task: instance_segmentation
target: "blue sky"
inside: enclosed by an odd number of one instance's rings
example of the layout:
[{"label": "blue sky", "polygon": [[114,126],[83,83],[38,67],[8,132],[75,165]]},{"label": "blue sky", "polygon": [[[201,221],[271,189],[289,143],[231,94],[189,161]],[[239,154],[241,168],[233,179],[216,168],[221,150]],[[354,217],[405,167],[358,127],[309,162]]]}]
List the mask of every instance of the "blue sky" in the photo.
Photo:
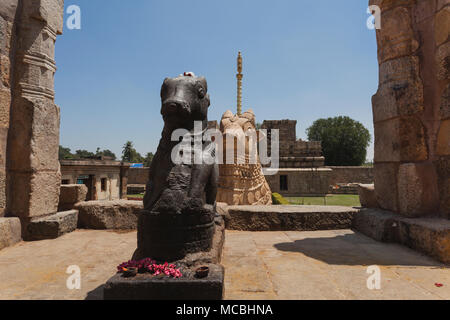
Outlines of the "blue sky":
[{"label": "blue sky", "polygon": [[[61,107],[61,144],[73,150],[84,149],[95,151],[97,147],[113,150],[120,157],[122,145],[128,140],[133,141],[137,150],[142,154],[156,151],[163,123],[160,114],[160,88],[164,77],[175,76],[186,71],[207,77],[211,103],[209,120],[219,120],[227,109],[236,110],[236,57],[239,50],[243,52],[244,62],[243,101],[244,109],[253,108],[258,121],[266,119],[297,119],[297,137],[306,139],[305,129],[319,118],[346,115],[363,123],[373,135],[371,96],[376,92],[378,79],[375,32],[366,28],[368,0],[333,1],[329,0],[229,0],[225,1],[211,0],[65,0],[65,7],[76,3],[81,9],[81,30],[69,30],[65,24],[63,35],[58,37],[56,44],[56,61],[58,68],[55,78],[56,102]],[[373,159],[373,142],[368,152],[368,158]]]}]

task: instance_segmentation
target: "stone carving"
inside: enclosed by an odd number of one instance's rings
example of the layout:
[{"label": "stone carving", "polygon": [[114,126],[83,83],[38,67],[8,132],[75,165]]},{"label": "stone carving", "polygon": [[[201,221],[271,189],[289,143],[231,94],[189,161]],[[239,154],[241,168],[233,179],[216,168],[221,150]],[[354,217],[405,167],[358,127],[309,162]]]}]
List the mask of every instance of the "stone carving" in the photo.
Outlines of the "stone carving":
[{"label": "stone carving", "polygon": [[[217,165],[197,164],[174,164],[171,157],[172,151],[179,141],[170,141],[173,131],[180,128],[188,130],[194,139],[202,137],[208,123],[207,114],[210,101],[207,91],[207,82],[205,78],[196,76],[191,73],[186,73],[176,78],[166,78],[162,86],[161,93],[162,104],[161,113],[164,120],[164,127],[159,145],[151,166],[149,179],[144,200],[144,211],[140,215],[138,225],[138,249],[135,256],[146,257],[151,257],[155,259],[172,261],[183,258],[187,253],[206,251],[211,248],[215,227],[215,205],[218,171]],[[209,141],[201,143],[202,150],[214,156],[215,145]],[[194,136],[194,121],[201,121],[203,130],[200,135]]]},{"label": "stone carving", "polygon": [[[272,203],[270,188],[262,172],[260,161],[257,155],[255,164],[250,163],[249,136],[244,139],[246,130],[255,130],[255,116],[252,109],[240,115],[235,115],[230,111],[225,112],[221,120],[220,129],[223,135],[224,162],[219,167],[219,181],[217,201],[226,203],[230,205],[271,205]],[[237,143],[245,141],[245,150],[244,159],[239,159]],[[227,150],[227,139],[236,139],[232,146],[233,150]],[[233,163],[229,164],[226,160],[230,151],[234,156]]]}]

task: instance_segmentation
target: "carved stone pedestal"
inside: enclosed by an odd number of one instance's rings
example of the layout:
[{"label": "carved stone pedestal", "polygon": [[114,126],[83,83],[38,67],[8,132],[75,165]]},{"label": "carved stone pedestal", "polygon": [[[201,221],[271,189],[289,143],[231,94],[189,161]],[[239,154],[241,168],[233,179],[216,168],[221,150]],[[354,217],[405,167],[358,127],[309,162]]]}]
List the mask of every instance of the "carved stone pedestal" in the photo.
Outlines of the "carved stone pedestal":
[{"label": "carved stone pedestal", "polygon": [[[104,300],[220,300],[223,298],[224,286],[224,268],[220,263],[224,241],[225,224],[221,216],[214,219],[215,231],[210,250],[187,254],[183,259],[171,262],[181,269],[183,276],[180,278],[169,278],[165,276],[153,276],[146,274],[139,274],[135,277],[131,278],[125,278],[121,274],[117,274],[108,280],[104,288]],[[195,270],[201,266],[205,266],[209,267],[209,273],[207,277],[200,279],[195,277]],[[135,252],[135,258],[139,254]]]}]

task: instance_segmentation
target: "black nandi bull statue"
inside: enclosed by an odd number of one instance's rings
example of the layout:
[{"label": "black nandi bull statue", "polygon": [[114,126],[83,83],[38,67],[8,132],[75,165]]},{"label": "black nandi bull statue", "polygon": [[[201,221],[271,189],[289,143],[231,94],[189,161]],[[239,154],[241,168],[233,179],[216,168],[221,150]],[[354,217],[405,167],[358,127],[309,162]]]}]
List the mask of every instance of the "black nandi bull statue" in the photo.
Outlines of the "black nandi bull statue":
[{"label": "black nandi bull statue", "polygon": [[[211,248],[215,227],[215,205],[217,189],[218,167],[214,164],[175,164],[172,160],[172,151],[181,141],[172,141],[172,133],[177,129],[185,129],[194,137],[194,121],[201,121],[202,130],[197,138],[202,138],[208,122],[207,115],[210,104],[206,79],[202,77],[197,77],[191,73],[186,73],[176,78],[166,78],[162,86],[161,93],[162,104],[161,113],[164,120],[164,127],[159,145],[151,165],[149,178],[144,199],[144,209],[139,216],[138,229],[138,248],[135,255],[136,259],[149,257],[157,260],[172,261],[181,259],[188,253],[206,251]],[[204,151],[214,154],[213,142],[207,141],[200,144]]]}]

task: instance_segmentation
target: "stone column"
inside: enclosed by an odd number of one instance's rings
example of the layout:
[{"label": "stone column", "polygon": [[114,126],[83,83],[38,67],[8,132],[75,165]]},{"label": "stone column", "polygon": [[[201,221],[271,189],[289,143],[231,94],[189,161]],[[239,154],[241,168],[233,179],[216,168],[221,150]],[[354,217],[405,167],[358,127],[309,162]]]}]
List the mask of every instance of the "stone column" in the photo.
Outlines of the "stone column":
[{"label": "stone column", "polygon": [[379,205],[383,208],[410,217],[435,215],[439,212],[441,216],[450,217],[450,169],[449,165],[450,153],[449,139],[450,135],[449,86],[449,44],[450,2],[446,0],[429,0],[425,1],[405,0],[373,0],[369,3],[381,7],[381,29],[377,31],[378,56],[379,64],[379,89],[372,99],[375,134],[375,191]]},{"label": "stone column", "polygon": [[128,179],[130,164],[128,163],[123,163],[122,161],[120,168],[120,188],[119,192],[120,196],[120,199],[127,199],[127,189]]},{"label": "stone column", "polygon": [[16,20],[17,25],[16,48],[14,63],[14,84],[12,98],[11,118],[8,140],[8,172],[7,179],[8,189],[7,210],[9,215],[17,216],[21,218],[23,226],[32,219],[57,213],[61,177],[58,157],[60,112],[54,101],[54,74],[56,70],[54,58],[54,52],[56,36],[62,33],[64,5],[63,0],[20,0]]},{"label": "stone column", "polygon": [[0,4],[0,217],[4,216],[6,208],[6,168],[7,140],[10,120],[11,90],[12,84],[11,67],[14,61],[14,53],[15,27],[14,20],[16,15],[18,0],[3,0]]}]

